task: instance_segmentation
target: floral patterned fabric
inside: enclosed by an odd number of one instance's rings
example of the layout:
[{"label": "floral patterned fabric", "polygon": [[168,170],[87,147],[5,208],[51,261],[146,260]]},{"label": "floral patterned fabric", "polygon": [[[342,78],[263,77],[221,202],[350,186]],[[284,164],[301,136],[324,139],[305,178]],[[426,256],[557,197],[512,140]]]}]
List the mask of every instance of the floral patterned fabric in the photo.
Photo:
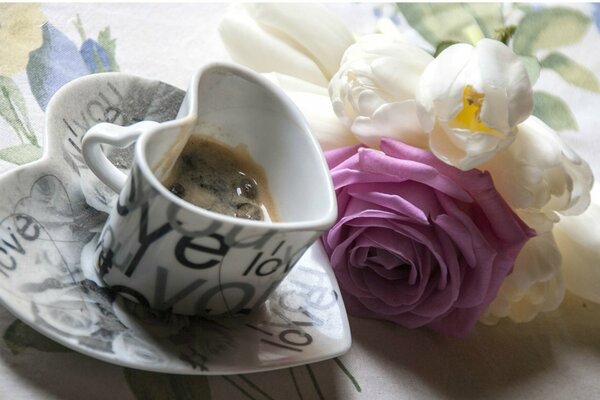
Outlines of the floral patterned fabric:
[{"label": "floral patterned fabric", "polygon": [[[98,361],[65,348],[37,333],[0,306],[0,398],[23,399],[266,399],[357,399],[372,396],[383,399],[412,398],[600,398],[600,386],[596,378],[600,373],[600,306],[568,294],[560,308],[523,325],[505,321],[492,328],[479,324],[467,339],[443,338],[423,329],[409,330],[385,322],[350,318],[354,344],[349,353],[333,360],[271,372],[229,376],[178,376],[133,370]],[[44,147],[44,112],[53,94],[63,85],[79,77],[97,72],[117,71],[162,81],[185,90],[194,70],[208,61],[228,59],[216,29],[227,6],[222,4],[89,4],[0,4],[0,172],[6,172],[40,158]],[[600,6],[596,4],[508,5],[497,4],[497,13],[476,4],[400,4],[329,4],[353,32],[362,33],[393,29],[433,53],[439,41],[469,41],[497,24],[517,27],[513,46],[526,64],[531,79],[535,81],[535,114],[552,126],[591,166],[596,176],[600,176],[600,141],[594,137],[600,129],[597,114],[600,104],[600,32]]]}]

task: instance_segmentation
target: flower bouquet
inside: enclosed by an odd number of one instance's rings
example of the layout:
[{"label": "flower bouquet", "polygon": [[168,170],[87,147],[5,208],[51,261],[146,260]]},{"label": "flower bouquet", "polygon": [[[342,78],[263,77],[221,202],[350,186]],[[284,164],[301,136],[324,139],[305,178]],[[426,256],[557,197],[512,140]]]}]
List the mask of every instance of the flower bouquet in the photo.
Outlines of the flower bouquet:
[{"label": "flower bouquet", "polygon": [[[539,63],[523,49],[524,38],[518,36],[521,26],[500,26],[475,35],[468,25],[460,32],[471,32],[460,40],[442,41],[428,47],[426,26],[417,41],[398,31],[391,19],[381,19],[378,32],[355,37],[327,7],[311,4],[245,4],[232,6],[220,25],[221,37],[232,59],[263,73],[288,93],[305,115],[326,154],[338,200],[338,221],[322,238],[350,314],[390,321],[411,328],[425,326],[453,336],[466,336],[478,321],[492,325],[505,316],[518,323],[532,320],[538,313],[556,310],[568,290],[591,301],[600,302],[599,239],[593,228],[600,216],[600,205],[590,201],[593,179],[589,165],[570,148],[551,126],[531,113],[545,97],[533,93],[532,85],[539,74]],[[415,9],[406,4],[402,12],[416,24],[426,24],[414,16]],[[474,10],[483,13],[486,5]]]}]

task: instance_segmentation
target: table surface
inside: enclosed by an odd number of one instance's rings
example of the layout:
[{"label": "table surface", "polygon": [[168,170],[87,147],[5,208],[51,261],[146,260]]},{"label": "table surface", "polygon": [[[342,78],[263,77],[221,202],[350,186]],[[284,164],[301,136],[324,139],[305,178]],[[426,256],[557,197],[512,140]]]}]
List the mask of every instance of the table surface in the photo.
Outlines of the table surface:
[{"label": "table surface", "polygon": [[[529,323],[519,325],[506,320],[492,327],[479,324],[466,340],[444,337],[423,329],[411,330],[380,321],[350,318],[353,340],[352,349],[342,357],[310,365],[264,373],[230,376],[176,376],[132,370],[102,362],[63,348],[33,331],[0,306],[0,399],[208,399],[335,399],[373,398],[384,399],[446,398],[455,399],[504,398],[511,399],[600,398],[600,306],[567,294],[564,304],[556,311],[541,315]],[[166,82],[183,89],[198,66],[214,60],[227,60],[228,56],[218,36],[217,26],[227,6],[223,4],[89,4],[48,4],[31,6],[54,27],[65,40],[79,47],[86,37],[95,37],[108,26],[116,44],[115,55],[120,71]],[[579,129],[562,131],[563,138],[588,161],[596,174],[600,171],[600,159],[594,156],[600,151],[598,111],[600,107],[599,94],[567,83],[552,71],[543,69],[534,89],[559,95],[574,114]],[[560,47],[561,51],[600,78],[600,20],[600,5],[583,4],[576,7],[591,18],[590,28],[576,44]],[[359,4],[330,4],[330,8],[357,34],[373,32],[378,15],[389,13],[391,5]],[[29,77],[24,67],[9,74],[22,95],[34,137],[42,147],[44,114],[32,91]],[[32,156],[24,153],[15,158],[3,150],[21,143],[12,127],[0,117],[0,173],[9,171]],[[2,68],[15,67],[0,59],[0,75],[4,74]],[[12,46],[5,37],[0,36],[0,46]],[[85,32],[75,28],[78,16]],[[3,17],[0,9],[0,31]]]}]

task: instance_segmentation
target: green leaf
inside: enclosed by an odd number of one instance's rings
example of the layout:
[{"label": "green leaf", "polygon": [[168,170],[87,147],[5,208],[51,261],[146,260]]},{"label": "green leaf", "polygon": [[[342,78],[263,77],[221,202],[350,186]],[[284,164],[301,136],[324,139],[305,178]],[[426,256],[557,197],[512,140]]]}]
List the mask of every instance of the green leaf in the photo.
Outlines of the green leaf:
[{"label": "green leaf", "polygon": [[210,385],[206,376],[196,376],[174,375],[150,372],[124,368],[124,372],[125,378],[136,399],[143,400],[210,400],[211,396]]},{"label": "green leaf", "polygon": [[581,88],[595,92],[600,92],[600,86],[596,77],[593,73],[586,68],[563,54],[556,52],[550,52],[541,62],[542,68],[547,68],[555,71],[567,82]]},{"label": "green leaf", "polygon": [[362,392],[362,389],[360,385],[356,379],[344,364],[340,358],[336,356],[333,360],[335,363],[349,379],[355,388],[358,392]]},{"label": "green leaf", "polygon": [[11,352],[15,354],[18,354],[28,348],[33,348],[45,352],[67,352],[71,350],[55,342],[34,330],[24,323],[19,320],[15,320],[6,330],[3,336],[4,341]]},{"label": "green leaf", "polygon": [[496,31],[504,27],[504,23],[502,13],[502,7],[501,3],[466,3],[462,5],[465,6],[474,18],[478,24],[485,37],[493,38]]},{"label": "green leaf", "polygon": [[111,39],[110,27],[106,27],[105,29],[99,32],[98,39],[98,44],[107,52],[109,59],[111,67],[111,71],[116,72],[120,70],[116,60],[116,39]]},{"label": "green leaf", "polygon": [[0,149],[0,159],[14,164],[21,165],[34,161],[38,159],[42,156],[42,150],[39,146],[28,144],[19,145]]},{"label": "green leaf", "polygon": [[520,59],[527,71],[531,85],[533,86],[537,81],[539,77],[541,67],[539,62],[536,57],[530,56],[519,56]]},{"label": "green leaf", "polygon": [[80,38],[82,42],[86,40],[87,36],[84,29],[82,21],[79,14],[76,14],[76,21],[73,22],[73,23],[77,30],[79,34]]},{"label": "green leaf", "polygon": [[470,13],[470,9],[465,4],[451,3],[398,3],[397,6],[408,22],[421,36],[435,47],[442,41],[450,41],[474,43],[485,36],[475,17]]},{"label": "green leaf", "polygon": [[507,26],[502,28],[496,29],[495,33],[494,34],[494,39],[499,41],[506,45],[508,45],[510,40],[514,34],[516,30],[516,26],[514,25],[509,25]]},{"label": "green leaf", "polygon": [[37,145],[37,139],[30,124],[24,98],[16,83],[11,78],[0,75],[0,117],[4,118],[9,125],[14,129],[22,142],[27,141],[32,144]]},{"label": "green leaf", "polygon": [[589,17],[579,11],[567,8],[556,7],[552,7],[529,13],[525,15],[519,24],[513,40],[513,49],[517,54],[526,55],[533,55],[537,50],[552,49],[567,45],[572,44],[580,40],[589,27],[591,21]]},{"label": "green leaf", "polygon": [[457,42],[453,41],[441,41],[437,46],[434,53],[434,57],[436,57],[447,48],[455,44],[457,44]]},{"label": "green leaf", "polygon": [[544,121],[544,122],[557,131],[570,130],[577,130],[578,128],[577,123],[572,113],[566,103],[559,98],[546,92],[540,91],[533,92],[534,98],[534,107],[533,114]]}]

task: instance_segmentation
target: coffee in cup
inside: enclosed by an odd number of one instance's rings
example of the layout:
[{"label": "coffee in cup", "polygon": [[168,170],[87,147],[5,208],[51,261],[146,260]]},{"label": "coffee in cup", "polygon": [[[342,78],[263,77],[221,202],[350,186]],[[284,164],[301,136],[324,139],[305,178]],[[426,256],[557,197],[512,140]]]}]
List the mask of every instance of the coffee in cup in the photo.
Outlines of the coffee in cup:
[{"label": "coffee in cup", "polygon": [[263,168],[253,160],[244,146],[233,147],[210,138],[199,135],[191,135],[182,152],[176,161],[169,174],[162,183],[172,193],[188,202],[204,209],[226,215],[257,221],[278,221],[276,209],[269,190],[266,175]]}]

